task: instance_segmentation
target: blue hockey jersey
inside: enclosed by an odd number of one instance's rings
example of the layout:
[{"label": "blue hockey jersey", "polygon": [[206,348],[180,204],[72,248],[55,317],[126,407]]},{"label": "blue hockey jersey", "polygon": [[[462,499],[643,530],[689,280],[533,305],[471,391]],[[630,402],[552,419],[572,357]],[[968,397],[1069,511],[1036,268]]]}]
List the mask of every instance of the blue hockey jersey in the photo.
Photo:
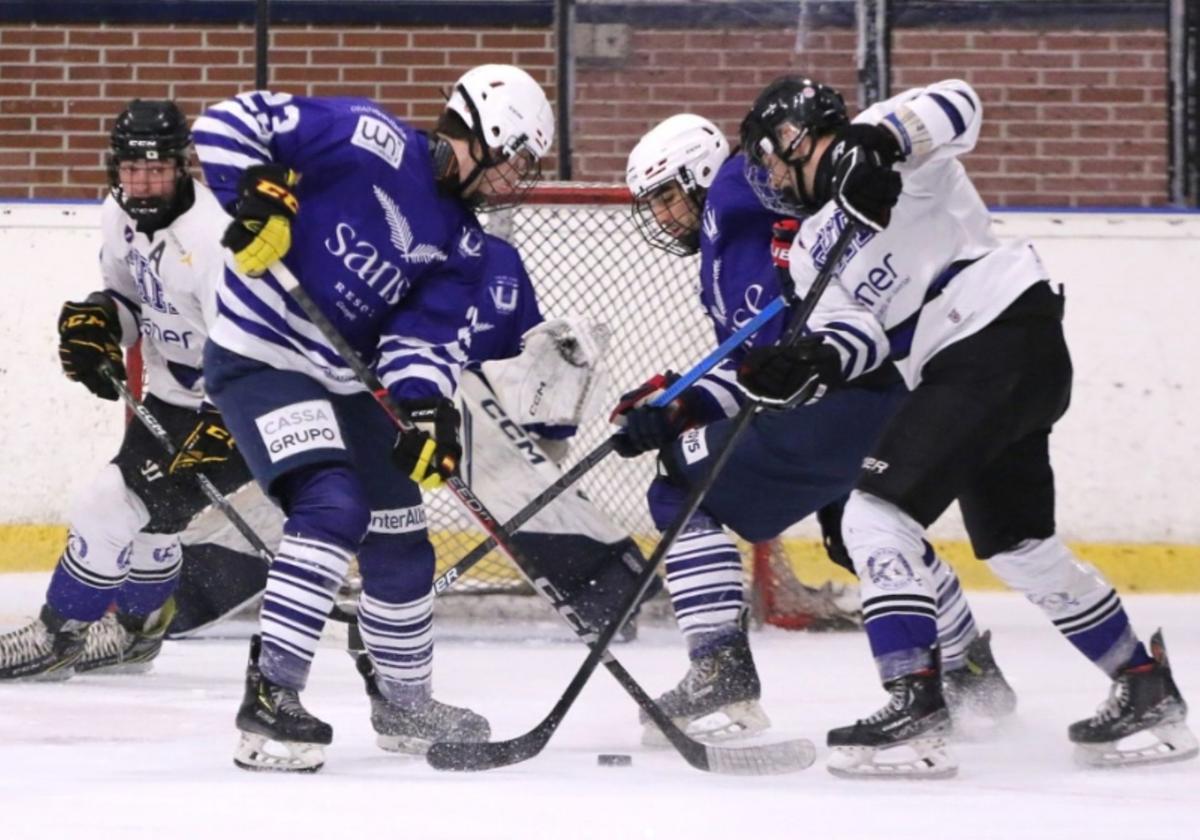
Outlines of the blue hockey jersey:
[{"label": "blue hockey jersey", "polygon": [[[260,91],[241,95],[213,106],[194,124],[194,138],[207,183],[224,206],[232,207],[243,170],[251,166],[274,162],[295,170],[301,176],[295,192],[301,208],[292,226],[292,246],[284,261],[319,307],[364,360],[376,360],[385,347],[393,354],[404,347],[425,348],[440,344],[437,328],[398,314],[412,290],[445,265],[463,238],[482,234],[473,215],[461,201],[437,190],[426,136],[393,118],[369,99],[306,98]],[[209,336],[221,346],[276,367],[306,373],[337,394],[362,390],[352,372],[270,273],[257,280],[238,274],[229,259],[218,292],[218,316]],[[452,393],[456,382],[419,365],[381,364],[381,378],[397,399],[416,391]],[[423,299],[445,311],[467,309],[470,282],[442,282]],[[424,380],[418,386],[404,381],[412,378]]]},{"label": "blue hockey jersey", "polygon": [[[725,340],[782,293],[771,254],[772,226],[780,217],[763,207],[744,175],[745,156],[740,153],[726,159],[708,192],[703,211],[701,237],[701,301],[712,322],[718,344]],[[782,334],[786,319],[777,316],[761,328],[744,344],[693,386],[694,392],[702,395],[702,414],[696,421],[707,422],[735,414],[745,396],[736,383],[736,367],[749,348],[774,344]]]}]

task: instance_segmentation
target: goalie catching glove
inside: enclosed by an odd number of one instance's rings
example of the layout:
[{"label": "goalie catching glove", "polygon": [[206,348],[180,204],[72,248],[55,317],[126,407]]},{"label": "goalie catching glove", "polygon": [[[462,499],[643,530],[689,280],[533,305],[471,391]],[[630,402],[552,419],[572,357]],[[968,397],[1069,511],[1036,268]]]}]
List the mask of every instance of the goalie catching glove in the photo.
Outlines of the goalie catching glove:
[{"label": "goalie catching glove", "polygon": [[292,190],[298,182],[300,176],[294,171],[276,164],[252,166],[244,171],[239,186],[239,198],[234,211],[234,220],[227,228],[221,241],[223,246],[232,251],[238,271],[251,277],[260,277],[274,264],[286,255],[291,245],[291,223],[299,209],[299,203]]},{"label": "goalie catching glove", "polygon": [[659,449],[674,441],[680,434],[695,423],[699,411],[695,403],[697,396],[690,388],[666,405],[661,407],[648,404],[678,379],[678,375],[669,371],[665,374],[658,374],[633,390],[622,395],[609,420],[620,427],[614,439],[614,449],[621,457],[630,458],[646,452]]},{"label": "goalie catching glove", "polygon": [[579,426],[599,410],[598,404],[607,383],[607,374],[602,362],[612,336],[606,325],[573,318],[562,318],[544,322],[528,330],[522,337],[522,352],[516,357],[483,363],[482,370],[510,417],[524,427],[537,426]]},{"label": "goalie catching glove", "polygon": [[738,383],[752,399],[772,408],[788,408],[798,405],[815,403],[825,395],[829,389],[844,383],[840,356],[835,348],[817,336],[806,336],[790,346],[771,346],[751,349],[746,355],[738,371]]},{"label": "goalie catching glove", "polygon": [[121,329],[116,305],[108,295],[96,291],[83,302],[65,302],[60,312],[58,326],[60,336],[59,353],[62,369],[68,378],[81,383],[99,398],[116,401],[118,394],[101,369],[106,361],[118,380],[125,381],[126,375],[120,343]]},{"label": "goalie catching glove", "polygon": [[399,432],[392,450],[392,458],[395,465],[424,489],[436,489],[446,480],[457,473],[463,452],[459,436],[461,417],[452,400],[440,398],[404,401],[399,404],[408,415],[415,428]]},{"label": "goalie catching glove", "polygon": [[235,448],[234,439],[222,419],[220,414],[214,411],[204,411],[196,425],[180,447],[168,469],[169,473],[219,465],[229,460]]}]

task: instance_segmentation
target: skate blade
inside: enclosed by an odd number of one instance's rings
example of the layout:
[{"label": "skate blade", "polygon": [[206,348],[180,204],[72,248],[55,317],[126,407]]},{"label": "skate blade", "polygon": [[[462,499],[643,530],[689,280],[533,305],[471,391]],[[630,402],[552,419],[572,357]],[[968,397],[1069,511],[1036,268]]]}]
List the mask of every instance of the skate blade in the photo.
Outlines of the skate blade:
[{"label": "skate blade", "polygon": [[[1077,744],[1074,757],[1077,764],[1085,767],[1107,769],[1177,762],[1195,758],[1200,752],[1200,745],[1186,723],[1180,722],[1158,726],[1117,741],[1100,744]],[[1145,741],[1150,738],[1155,740],[1138,745],[1138,740]]]},{"label": "skate blade", "polygon": [[827,762],[827,771],[840,778],[855,779],[945,779],[954,777],[958,771],[958,762],[949,749],[944,737],[929,739],[918,739],[885,748],[840,746],[833,748]]},{"label": "skate blade", "polygon": [[421,757],[425,755],[433,742],[429,740],[413,737],[378,734],[376,738],[376,745],[383,750],[392,753],[410,755],[416,757]]},{"label": "skate blade", "polygon": [[[756,700],[732,704],[709,714],[693,718],[679,717],[673,719],[676,725],[689,736],[704,743],[715,744],[754,736],[770,728],[771,721]],[[642,744],[649,747],[669,747],[670,743],[654,723],[648,721],[643,725]]]},{"label": "skate blade", "polygon": [[322,745],[300,742],[275,741],[259,734],[242,732],[233,760],[237,767],[248,771],[315,773],[324,766],[324,754]]},{"label": "skate blade", "polygon": [[76,667],[76,674],[99,675],[135,675],[148,673],[153,670],[153,662],[149,660],[131,662],[119,662],[91,667]]}]

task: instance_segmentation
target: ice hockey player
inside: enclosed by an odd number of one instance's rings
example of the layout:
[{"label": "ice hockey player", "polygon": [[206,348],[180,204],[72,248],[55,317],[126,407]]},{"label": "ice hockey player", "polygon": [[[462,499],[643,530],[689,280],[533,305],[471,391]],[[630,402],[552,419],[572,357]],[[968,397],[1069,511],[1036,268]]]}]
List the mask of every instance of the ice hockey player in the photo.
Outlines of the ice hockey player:
[{"label": "ice hockey player", "polygon": [[124,380],[123,351],[140,337],[148,380],[145,404],[182,451],[174,460],[166,457],[159,443],[139,422],[130,423],[116,456],[71,503],[68,541],[56,565],[39,618],[26,627],[0,636],[0,678],[65,678],[76,672],[99,670],[145,670],[158,652],[173,612],[172,594],[181,568],[180,534],[192,516],[208,504],[189,469],[198,465],[221,491],[229,490],[251,479],[218,413],[204,398],[201,358],[221,255],[210,246],[230,221],[208,189],[192,179],[187,170],[190,139],[186,118],[172,101],[134,100],[118,115],[111,133],[108,169],[109,193],[102,206],[101,290],[63,305],[58,321],[60,358],[65,374],[102,399],[118,400],[117,392],[102,371],[106,365]]},{"label": "ice hockey player", "polygon": [[[750,542],[772,539],[791,525],[826,507],[821,523],[838,520],[840,501],[853,485],[860,464],[906,391],[891,365],[818,404],[758,415],[666,560],[666,579],[677,621],[688,644],[692,666],[680,684],[657,701],[681,723],[711,737],[750,734],[770,725],[759,704],[760,685],[742,618],[745,611],[740,555],[726,527]],[[680,113],[647,132],[630,154],[627,177],[640,229],[649,243],[680,256],[700,252],[700,297],[720,343],[782,293],[776,261],[787,256],[795,226],[762,205],[746,180],[743,154],[732,154],[720,130],[701,116]],[[785,321],[780,317],[753,335],[747,344],[665,409],[644,405],[653,387],[627,394],[616,415],[623,424],[618,452],[627,457],[658,448],[661,468],[649,491],[650,509],[659,527],[667,527],[690,484],[703,476],[711,453],[719,451],[743,396],[735,381],[737,365],[749,348],[771,345],[780,337]],[[937,582],[939,633],[948,669],[964,705],[991,719],[1011,712],[1016,699],[991,658],[987,634],[980,635],[953,570],[926,545],[922,559]],[[832,557],[853,572],[835,526],[826,530]],[[648,725],[645,736],[654,741],[658,729]],[[836,614],[839,606],[818,604]]]},{"label": "ice hockey player", "polygon": [[[1147,647],[1138,640],[1114,588],[1091,566],[1074,557],[1055,532],[1054,479],[1048,455],[1049,432],[1069,403],[1072,369],[1062,330],[1063,298],[1053,287],[1029,242],[1000,243],[990,230],[990,216],[959,160],[977,141],[983,108],[975,91],[963,81],[951,80],[901,94],[869,108],[851,123],[824,107],[836,94],[818,83],[769,87],[743,123],[742,142],[755,165],[751,179],[768,203],[781,202],[805,218],[791,252],[790,269],[799,294],[809,288],[839,232],[850,223],[860,229],[810,321],[811,335],[791,347],[757,347],[743,359],[738,380],[755,398],[780,406],[819,404],[891,359],[911,391],[868,454],[844,511],[843,537],[860,579],[868,637],[889,701],[879,712],[828,734],[831,771],[842,776],[951,776],[958,766],[941,741],[949,723],[937,658],[936,589],[921,561],[924,531],[957,498],[974,551],[995,574],[1038,606],[1071,643],[1113,679],[1111,695],[1094,717],[1071,725],[1068,733],[1083,761],[1107,766],[1183,759],[1196,755],[1197,742],[1185,724],[1186,707],[1172,679],[1160,631]],[[1123,751],[1117,741],[1144,730],[1158,737],[1155,745]]]},{"label": "ice hockey player", "polygon": [[[257,481],[284,508],[284,535],[268,579],[261,616],[262,636],[252,640],[245,698],[236,720],[242,736],[234,761],[243,768],[300,771],[319,770],[333,728],[307,711],[299,700],[331,603],[353,553],[357,554],[364,587],[358,619],[369,655],[373,725],[387,749],[420,751],[433,739],[486,739],[490,729],[482,715],[431,698],[433,551],[427,537],[418,483],[436,484],[454,472],[460,452],[457,412],[451,400],[462,351],[459,344],[437,345],[394,329],[409,289],[437,269],[468,230],[479,230],[471,208],[483,202],[518,202],[540,174],[540,162],[552,142],[553,118],[544,92],[526,73],[507,65],[483,65],[459,78],[432,136],[419,133],[367,100],[304,98],[266,92],[247,93],[212,107],[194,126],[198,152],[209,184],[235,217],[222,240],[231,254],[218,291],[218,315],[205,350],[204,366],[210,397],[221,408]],[[302,286],[358,353],[375,364],[392,397],[429,430],[399,435],[347,365],[282,288],[270,269],[283,258]],[[396,466],[413,480],[397,480]]]}]

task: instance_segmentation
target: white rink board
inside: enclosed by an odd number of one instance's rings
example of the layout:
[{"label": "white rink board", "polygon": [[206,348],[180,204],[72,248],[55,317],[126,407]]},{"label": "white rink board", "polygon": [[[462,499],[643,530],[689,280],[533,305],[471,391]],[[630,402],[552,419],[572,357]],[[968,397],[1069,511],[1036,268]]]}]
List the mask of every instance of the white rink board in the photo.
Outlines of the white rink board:
[{"label": "white rink board", "polygon": [[[1033,238],[1055,280],[1068,286],[1067,329],[1076,366],[1075,402],[1054,438],[1054,461],[1058,475],[1060,532],[1070,540],[1200,543],[1200,515],[1188,498],[1200,481],[1200,337],[1194,321],[1195,270],[1200,264],[1200,215],[1163,213],[1038,213],[996,213],[1001,235]],[[2,454],[9,490],[0,506],[0,523],[65,523],[70,494],[115,452],[124,416],[120,405],[98,401],[60,374],[56,354],[55,318],[63,300],[79,299],[98,286],[98,204],[0,203],[0,265],[4,266],[6,309],[0,321],[0,428],[5,429]],[[952,515],[934,529],[941,538],[961,538],[961,527]],[[629,295],[627,313],[613,313],[613,318],[636,317],[637,297]],[[815,535],[812,525],[801,525],[796,534]],[[709,349],[697,347],[695,359]]]}]

